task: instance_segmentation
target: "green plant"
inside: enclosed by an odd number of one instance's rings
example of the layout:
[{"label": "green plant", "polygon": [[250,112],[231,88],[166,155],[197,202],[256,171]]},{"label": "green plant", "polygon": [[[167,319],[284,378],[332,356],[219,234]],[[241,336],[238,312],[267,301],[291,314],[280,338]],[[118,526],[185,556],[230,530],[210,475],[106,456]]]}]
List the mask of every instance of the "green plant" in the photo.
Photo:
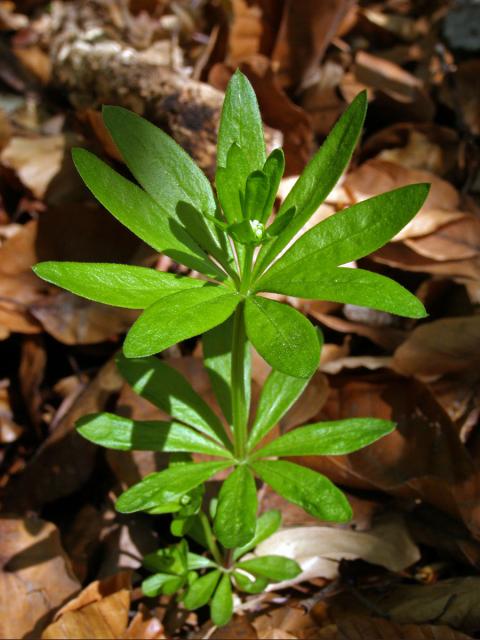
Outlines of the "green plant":
[{"label": "green plant", "polygon": [[[140,422],[107,413],[89,415],[79,420],[78,431],[90,441],[112,449],[164,451],[171,454],[168,468],[148,476],[120,496],[115,507],[121,512],[173,513],[172,530],[182,541],[145,558],[145,566],[155,573],[143,585],[146,594],[178,593],[187,608],[195,609],[210,602],[212,618],[218,626],[227,623],[233,610],[232,579],[236,588],[251,593],[263,590],[268,583],[295,577],[301,569],[293,560],[275,556],[241,560],[243,555],[280,526],[280,514],[273,510],[257,518],[256,476],[279,494],[322,520],[345,522],[352,516],[346,496],[323,475],[281,458],[305,455],[341,455],[358,450],[394,430],[389,421],[367,418],[308,424],[263,445],[264,438],[299,397],[318,366],[322,341],[321,333],[296,309],[261,295],[266,292],[359,305],[418,319],[426,314],[421,302],[394,281],[375,273],[340,266],[367,255],[385,244],[417,213],[428,193],[427,184],[410,185],[363,201],[320,222],[289,245],[334,186],[349,161],[363,125],[367,104],[365,92],[358,95],[337,123],[283,203],[273,221],[269,221],[284,166],[284,155],[279,148],[266,157],[262,124],[254,92],[246,78],[237,71],[227,89],[219,131],[215,197],[208,180],[181,148],[160,129],[121,107],[104,107],[103,118],[138,185],[128,180],[85,149],[72,152],[77,169],[91,192],[116,218],[150,246],[203,275],[198,279],[126,265],[46,262],[34,267],[38,276],[86,298],[111,305],[144,310],[128,333],[117,366],[132,388],[171,416],[170,422]],[[227,427],[180,374],[154,355],[179,342],[203,334],[204,361]],[[272,368],[261,392],[256,414],[250,417],[250,343]],[[204,483],[220,471],[231,470],[208,514],[202,508]],[[209,557],[189,552],[186,535],[209,550]],[[209,454],[217,461],[192,463],[191,453]]]}]

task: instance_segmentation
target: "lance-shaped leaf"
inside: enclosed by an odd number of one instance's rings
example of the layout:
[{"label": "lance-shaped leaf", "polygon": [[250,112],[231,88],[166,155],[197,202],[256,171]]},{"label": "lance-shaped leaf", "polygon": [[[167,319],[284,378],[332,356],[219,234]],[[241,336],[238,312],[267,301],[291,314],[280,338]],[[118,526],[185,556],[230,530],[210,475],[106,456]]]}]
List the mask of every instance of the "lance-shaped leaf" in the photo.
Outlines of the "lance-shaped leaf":
[{"label": "lance-shaped leaf", "polygon": [[249,164],[243,152],[238,145],[234,143],[231,146],[227,154],[225,166],[217,166],[215,180],[217,192],[225,217],[229,224],[240,222],[243,218],[243,204],[244,200],[246,179],[249,174]]},{"label": "lance-shaped leaf", "polygon": [[344,420],[317,423],[294,429],[273,441],[252,455],[252,459],[278,456],[329,455],[342,455],[354,452],[376,441],[394,430],[395,424],[389,421],[372,418],[352,418]]},{"label": "lance-shaped leaf", "polygon": [[419,210],[427,197],[429,189],[429,184],[413,184],[390,191],[361,202],[324,220],[301,236],[289,250],[276,262],[269,269],[256,285],[261,289],[264,281],[272,282],[287,269],[290,274],[294,269],[299,273],[317,273],[364,257],[381,247],[408,223]]},{"label": "lance-shaped leaf", "polygon": [[224,322],[233,312],[241,299],[239,295],[229,292],[226,288],[215,286],[206,286],[202,288],[180,292],[164,298],[158,301],[146,309],[136,321],[128,333],[124,345],[124,352],[127,357],[139,357],[151,355],[164,350],[181,341],[203,333]]},{"label": "lance-shaped leaf", "polygon": [[306,378],[310,377],[318,366],[320,354],[320,344],[316,331],[309,321],[300,313],[292,307],[266,298],[256,296],[247,298],[245,306],[245,317],[247,336],[257,351],[273,368],[291,376]]},{"label": "lance-shaped leaf", "polygon": [[117,359],[117,366],[121,374],[132,387],[134,391],[177,420],[181,421],[227,446],[230,444],[221,422],[202,397],[197,394],[187,380],[176,370],[157,358],[128,359],[121,355]]},{"label": "lance-shaped leaf", "polygon": [[175,452],[194,452],[227,458],[231,457],[230,453],[225,449],[195,430],[180,423],[156,421],[139,421],[109,413],[97,413],[82,417],[77,423],[77,430],[84,437],[94,443],[108,448],[127,451],[132,450]]},{"label": "lance-shaped leaf", "polygon": [[171,595],[177,591],[182,585],[185,579],[181,576],[176,576],[164,573],[158,573],[145,579],[142,583],[142,592],[148,597],[156,597],[162,593],[166,595]]},{"label": "lance-shaped leaf", "polygon": [[248,172],[243,178],[244,183],[248,175],[254,171],[262,168],[266,158],[262,122],[257,100],[252,87],[245,75],[237,70],[232,77],[227,88],[221,116],[217,147],[217,161],[220,166],[225,167],[227,163],[227,156],[232,144],[236,144],[242,150],[245,157]]},{"label": "lance-shaped leaf", "polygon": [[214,533],[225,548],[232,548],[240,546],[248,542],[254,536],[256,524],[257,498],[255,482],[251,472],[245,464],[238,466],[230,476],[223,483],[220,491],[214,524]]},{"label": "lance-shaped leaf", "polygon": [[262,389],[258,404],[254,422],[249,435],[247,446],[249,450],[253,449],[256,444],[261,441],[286,413],[289,409],[302,393],[309,382],[309,378],[300,378],[287,375],[279,371],[272,370],[265,382]]},{"label": "lance-shaped leaf", "polygon": [[269,180],[266,174],[261,171],[254,171],[247,178],[245,190],[244,212],[246,219],[261,221],[269,198],[270,188]]},{"label": "lance-shaped leaf", "polygon": [[260,273],[288,243],[305,224],[332,190],[348,164],[362,129],[367,107],[367,97],[366,92],[362,92],[356,97],[336,124],[319,150],[309,163],[282,204],[278,216],[295,206],[295,214],[291,221],[281,234],[273,242],[266,245],[260,256],[256,273]]},{"label": "lance-shaped leaf", "polygon": [[[232,425],[231,400],[231,357],[233,318],[229,318],[227,321],[207,332],[202,336],[204,365],[208,373],[211,384],[217,400],[228,423]],[[250,394],[251,350],[249,342],[245,340],[244,347],[244,386],[246,394],[246,405],[250,407]]]},{"label": "lance-shaped leaf", "polygon": [[178,262],[207,275],[221,280],[225,279],[225,273],[209,260],[208,256],[183,228],[181,224],[162,204],[155,201],[150,195],[115,171],[111,167],[91,153],[83,149],[73,149],[72,155],[76,168],[86,185],[99,202],[120,222],[157,251],[168,255]]},{"label": "lance-shaped leaf", "polygon": [[412,293],[391,279],[382,275],[360,269],[337,267],[333,269],[316,271],[311,269],[299,271],[297,265],[292,265],[273,275],[268,272],[258,285],[264,291],[279,293],[289,296],[352,304],[371,308],[402,316],[417,318],[425,317],[426,313],[424,306]]},{"label": "lance-shaped leaf", "polygon": [[210,572],[196,580],[189,588],[186,595],[183,600],[185,607],[190,610],[195,610],[207,604],[210,600],[220,578],[220,571],[216,570]]},{"label": "lance-shaped leaf", "polygon": [[106,304],[133,309],[144,309],[161,298],[186,289],[200,288],[206,285],[205,281],[137,266],[130,266],[118,264],[102,263],[52,262],[38,263],[33,269],[36,275],[49,282],[90,300]]},{"label": "lance-shaped leaf", "polygon": [[235,549],[233,556],[234,560],[238,559],[252,549],[254,549],[258,544],[272,535],[277,531],[281,524],[281,515],[280,511],[272,509],[262,514],[257,520],[254,536],[244,545]]},{"label": "lance-shaped leaf", "polygon": [[225,469],[231,466],[231,462],[207,462],[203,463],[193,463],[178,465],[169,468],[163,471],[151,474],[122,494],[118,499],[115,506],[120,513],[130,513],[145,510],[152,510],[163,505],[177,505],[164,512],[179,510],[180,506],[180,499],[187,493],[207,480],[220,470]]},{"label": "lance-shaped leaf", "polygon": [[[214,216],[216,211],[215,199],[208,179],[185,151],[169,136],[156,126],[127,109],[114,106],[104,106],[103,111],[103,119],[131,172],[143,187],[171,216],[180,218],[178,208],[182,203],[190,205],[201,213]],[[209,220],[205,218],[205,230],[209,230],[211,241],[220,246],[216,237],[217,232],[214,226]],[[184,218],[189,234],[195,237],[198,227],[193,223],[191,227]],[[198,240],[205,239],[204,232]]]},{"label": "lance-shaped leaf", "polygon": [[269,192],[265,202],[263,211],[258,219],[263,223],[267,221],[273,207],[280,182],[284,172],[285,166],[285,158],[282,149],[277,148],[273,150],[267,159],[263,168],[263,173],[267,176],[269,183]]},{"label": "lance-shaped leaf", "polygon": [[236,566],[256,576],[263,577],[274,582],[280,582],[286,580],[293,579],[301,573],[301,568],[296,561],[283,556],[272,555],[253,558],[240,562]]},{"label": "lance-shaped leaf", "polygon": [[337,522],[348,522],[352,516],[352,510],[344,494],[326,477],[308,468],[286,461],[259,461],[252,464],[252,467],[259,477],[280,495],[289,501],[300,506],[308,513],[322,520]]},{"label": "lance-shaped leaf", "polygon": [[220,627],[226,625],[231,619],[233,612],[233,601],[231,583],[231,579],[229,574],[224,574],[219,583],[211,602],[210,609],[211,618],[214,624]]}]

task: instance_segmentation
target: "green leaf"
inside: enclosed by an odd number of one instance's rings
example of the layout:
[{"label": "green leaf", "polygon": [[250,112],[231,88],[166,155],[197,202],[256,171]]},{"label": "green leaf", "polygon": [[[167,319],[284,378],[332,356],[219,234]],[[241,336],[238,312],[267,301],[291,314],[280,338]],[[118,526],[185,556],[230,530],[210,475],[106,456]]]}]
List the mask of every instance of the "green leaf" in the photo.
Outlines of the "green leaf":
[{"label": "green leaf", "polygon": [[184,578],[180,576],[174,576],[170,574],[159,573],[146,578],[142,583],[142,592],[148,597],[155,597],[163,593],[166,595],[171,595],[177,591],[182,585],[184,581]]},{"label": "green leaf", "polygon": [[245,75],[237,70],[232,77],[227,88],[222,111],[218,136],[217,153],[217,162],[219,166],[225,167],[227,163],[227,156],[232,144],[238,145],[245,157],[248,171],[247,175],[243,176],[243,183],[245,183],[247,176],[254,171],[262,168],[266,159],[263,129],[261,117],[256,97],[252,87]]},{"label": "green leaf", "polygon": [[266,230],[266,234],[269,239],[271,239],[280,234],[287,226],[293,218],[295,214],[295,209],[294,207],[284,212],[281,216],[277,215],[274,220]]},{"label": "green leaf", "polygon": [[[228,424],[232,424],[231,401],[231,354],[233,323],[233,318],[231,317],[221,324],[206,333],[202,336],[204,365],[208,373],[213,390]],[[244,347],[244,371],[245,375],[244,384],[246,395],[246,405],[250,407],[250,393],[251,351],[249,343],[245,340]]]},{"label": "green leaf", "polygon": [[268,197],[265,199],[264,208],[261,214],[257,219],[264,223],[267,221],[272,211],[279,185],[285,169],[285,158],[282,149],[278,148],[272,151],[268,157],[263,168],[263,173],[267,176],[269,185]]},{"label": "green leaf", "polygon": [[232,548],[240,546],[248,542],[254,535],[256,526],[257,496],[255,483],[252,473],[245,464],[238,466],[223,483],[219,495],[219,499],[214,524],[214,534],[225,548]]},{"label": "green leaf", "polygon": [[262,278],[259,290],[303,298],[345,303],[368,307],[402,316],[417,318],[426,317],[426,312],[424,306],[415,296],[406,289],[389,278],[378,274],[360,269],[348,268],[338,268],[323,270],[318,273],[310,271],[299,271],[297,265],[291,265],[272,277]]},{"label": "green leaf", "polygon": [[297,562],[286,557],[274,555],[267,555],[254,558],[240,562],[236,566],[241,569],[245,570],[254,575],[266,578],[271,581],[275,582],[279,582],[292,579],[298,576],[302,572],[301,568]]},{"label": "green leaf", "polygon": [[399,188],[361,202],[324,220],[301,236],[295,243],[266,273],[255,285],[261,289],[264,281],[273,282],[287,270],[287,276],[294,271],[298,273],[317,273],[361,258],[380,248],[408,223],[422,206],[428,194],[429,184],[415,184]]},{"label": "green leaf", "polygon": [[120,354],[117,358],[116,365],[121,374],[130,385],[134,391],[174,418],[191,426],[220,443],[231,446],[222,424],[219,419],[208,405],[194,390],[185,378],[176,370],[157,358],[153,357],[141,359],[128,359]]},{"label": "green leaf", "polygon": [[201,577],[192,584],[188,590],[186,595],[183,600],[185,607],[190,610],[195,610],[207,604],[210,600],[221,575],[219,570],[215,571],[212,571]]},{"label": "green leaf", "polygon": [[389,421],[372,418],[352,418],[338,421],[316,423],[295,429],[281,436],[253,454],[251,458],[313,455],[342,455],[354,452],[372,443],[390,433],[395,429],[395,424]]},{"label": "green leaf", "polygon": [[170,136],[148,121],[129,110],[116,106],[104,106],[102,111],[104,121],[131,172],[147,192],[174,217],[179,203],[188,203],[200,212],[215,216],[216,203],[209,181],[192,159]]},{"label": "green leaf", "polygon": [[239,295],[227,292],[225,288],[212,285],[197,289],[183,291],[161,299],[146,309],[129,330],[125,341],[123,350],[126,357],[139,357],[151,355],[160,352],[181,341],[205,332],[226,320],[233,312],[241,299]]},{"label": "green leaf", "polygon": [[338,522],[348,522],[352,516],[351,508],[344,494],[326,477],[307,468],[287,461],[262,461],[253,463],[252,467],[262,480],[269,485],[280,495],[291,502],[300,506],[308,513],[322,520]]},{"label": "green leaf", "polygon": [[256,594],[261,593],[265,590],[269,583],[268,579],[260,577],[255,579],[252,578],[248,575],[239,571],[234,571],[234,577],[238,588],[243,591],[250,594]]},{"label": "green leaf", "polygon": [[115,506],[120,513],[130,513],[138,511],[155,509],[165,504],[171,512],[179,509],[170,509],[170,505],[176,504],[180,507],[180,501],[183,495],[207,480],[216,473],[231,466],[231,462],[207,462],[184,464],[169,468],[163,471],[151,474],[122,494],[118,499]]},{"label": "green leaf", "polygon": [[154,552],[146,555],[143,560],[143,566],[149,570],[154,572],[178,575],[186,574],[188,567],[188,545],[185,539],[177,544],[158,549]]},{"label": "green leaf", "polygon": [[311,376],[318,366],[320,354],[320,346],[317,334],[313,326],[301,313],[289,306],[266,298],[256,296],[247,298],[245,308],[246,331],[249,339],[257,351],[268,363],[272,368],[288,375],[303,378],[307,378]]},{"label": "green leaf", "polygon": [[261,221],[270,195],[270,184],[267,175],[261,171],[258,170],[251,173],[247,179],[245,189],[244,214],[246,219]]},{"label": "green leaf", "polygon": [[367,107],[367,93],[363,90],[352,102],[336,124],[319,150],[309,163],[281,206],[278,216],[295,206],[295,215],[290,223],[274,242],[266,246],[259,259],[258,266],[255,272],[260,274],[273,259],[290,241],[305,224],[331,191],[344,171],[349,162],[362,129]]},{"label": "green leaf", "polygon": [[193,429],[182,424],[174,422],[148,421],[138,421],[108,413],[97,413],[82,417],[77,423],[77,430],[86,439],[99,445],[113,449],[127,451],[135,450],[173,452],[195,452],[227,458],[231,458],[231,453]]},{"label": "green leaf", "polygon": [[280,511],[272,509],[262,514],[257,520],[254,537],[244,545],[235,549],[233,556],[234,560],[236,560],[241,557],[277,531],[281,524],[281,515]]},{"label": "green leaf", "polygon": [[224,574],[221,579],[211,602],[210,608],[211,618],[214,624],[219,627],[226,625],[230,620],[233,614],[233,601],[230,575]]},{"label": "green leaf", "polygon": [[245,155],[238,145],[233,143],[228,151],[225,166],[221,166],[217,165],[215,180],[217,194],[223,210],[225,217],[229,224],[233,224],[239,222],[243,219],[243,206],[244,200],[246,179],[249,174],[249,167],[247,159]]},{"label": "green leaf", "polygon": [[32,268],[36,275],[49,282],[87,299],[106,304],[133,309],[144,309],[161,298],[186,289],[200,288],[206,285],[205,281],[137,266],[129,266],[120,264],[100,263],[56,262],[41,262]]},{"label": "green leaf", "polygon": [[198,570],[208,568],[215,568],[217,565],[213,561],[206,557],[195,553],[189,552],[188,555],[188,570]]},{"label": "green leaf", "polygon": [[309,378],[303,378],[293,377],[276,370],[272,370],[265,382],[262,389],[258,404],[254,422],[251,429],[248,440],[247,445],[248,450],[252,450],[257,443],[261,441],[280,420],[294,403],[300,396],[309,382]]},{"label": "green leaf", "polygon": [[175,216],[172,216],[162,204],[158,203],[139,187],[119,174],[104,162],[86,150],[78,148],[71,151],[76,168],[86,185],[99,202],[120,222],[157,251],[166,254],[178,262],[216,279],[224,280],[226,276],[223,271],[211,262],[207,255],[185,230]]}]

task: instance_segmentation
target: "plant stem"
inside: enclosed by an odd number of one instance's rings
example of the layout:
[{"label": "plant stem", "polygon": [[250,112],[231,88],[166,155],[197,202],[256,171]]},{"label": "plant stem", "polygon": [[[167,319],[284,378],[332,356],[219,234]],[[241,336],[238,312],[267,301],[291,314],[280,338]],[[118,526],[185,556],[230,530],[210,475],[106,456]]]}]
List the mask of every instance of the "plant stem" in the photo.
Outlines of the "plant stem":
[{"label": "plant stem", "polygon": [[223,563],[222,557],[211,528],[210,523],[206,514],[200,510],[199,515],[201,523],[209,550],[217,564],[222,565]]},{"label": "plant stem", "polygon": [[242,301],[237,307],[234,317],[231,357],[231,394],[232,416],[234,436],[234,450],[235,456],[239,459],[244,458],[246,449],[247,431],[246,398],[244,362],[245,356],[245,347],[244,302]]}]

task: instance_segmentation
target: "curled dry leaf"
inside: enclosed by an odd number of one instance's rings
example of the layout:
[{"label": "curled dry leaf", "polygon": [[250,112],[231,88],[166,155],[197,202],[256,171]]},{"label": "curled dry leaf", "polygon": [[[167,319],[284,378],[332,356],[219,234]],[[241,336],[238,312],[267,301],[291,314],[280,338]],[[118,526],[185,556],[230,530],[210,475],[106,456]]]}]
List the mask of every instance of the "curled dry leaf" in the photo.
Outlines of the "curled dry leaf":
[{"label": "curled dry leaf", "polygon": [[375,158],[365,162],[347,176],[343,186],[351,196],[353,202],[361,201],[380,193],[413,183],[426,182],[431,184],[430,192],[425,203],[417,215],[395,237],[395,241],[425,235],[432,232],[440,226],[463,217],[465,214],[459,210],[459,196],[457,190],[448,182],[427,171],[413,170],[396,163]]},{"label": "curled dry leaf", "polygon": [[15,171],[22,184],[29,189],[36,198],[41,199],[45,196],[48,186],[60,169],[64,155],[65,147],[65,140],[63,134],[40,138],[34,138],[12,137],[0,155],[0,163],[6,167]]},{"label": "curled dry leaf", "polygon": [[415,328],[405,342],[396,350],[393,360],[393,365],[396,370],[405,375],[416,375],[422,377],[436,377],[449,373],[471,371],[478,370],[480,363],[480,316],[470,316],[439,319]]},{"label": "curled dry leaf", "polygon": [[402,519],[396,516],[391,516],[378,521],[370,530],[365,532],[329,527],[296,527],[280,530],[256,548],[255,555],[283,555],[296,560],[302,568],[302,573],[293,580],[271,586],[271,591],[318,577],[333,579],[338,576],[340,559],[352,560],[360,558],[372,564],[379,565],[393,572],[399,572],[414,564],[420,557],[419,549],[412,540]]},{"label": "curled dry leaf", "polygon": [[478,258],[480,254],[480,221],[476,216],[469,214],[465,215],[437,228],[433,232],[425,236],[405,239],[405,244],[421,256],[438,261],[467,260],[471,258]]},{"label": "curled dry leaf", "polygon": [[0,638],[38,638],[49,613],[57,608],[78,591],[80,585],[73,573],[68,558],[62,548],[58,529],[52,524],[33,516],[24,519],[5,516],[0,519],[0,537],[2,541],[0,552],[1,567],[0,576]]},{"label": "curled dry leaf", "polygon": [[54,622],[43,631],[41,638],[44,640],[95,639],[123,638],[127,628],[130,603],[130,574],[118,574],[102,581],[96,581],[87,586],[75,599],[69,602],[56,614]]}]

